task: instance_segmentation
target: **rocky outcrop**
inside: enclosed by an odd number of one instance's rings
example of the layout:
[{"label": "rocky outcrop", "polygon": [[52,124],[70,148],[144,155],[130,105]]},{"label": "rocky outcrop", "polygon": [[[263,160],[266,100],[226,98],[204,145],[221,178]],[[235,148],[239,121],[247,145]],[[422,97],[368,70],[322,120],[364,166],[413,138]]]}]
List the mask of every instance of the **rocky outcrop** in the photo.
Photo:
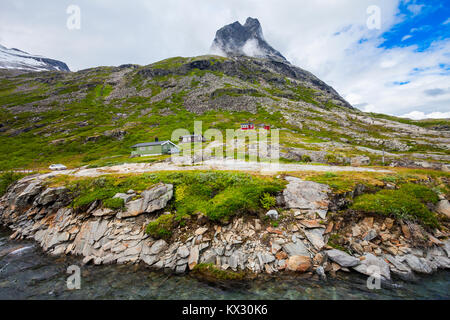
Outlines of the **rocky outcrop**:
[{"label": "rocky outcrop", "polygon": [[244,55],[253,57],[274,59],[283,61],[287,61],[281,54],[270,46],[264,39],[261,25],[257,19],[251,18],[249,17],[244,25],[242,25],[237,21],[224,27],[217,31],[215,38],[211,47],[211,52],[229,56]]},{"label": "rocky outcrop", "polygon": [[[283,195],[286,204],[285,211],[278,213],[284,218],[276,220],[281,224],[276,228],[257,218],[248,216],[235,218],[225,225],[214,224],[199,217],[190,221],[188,226],[178,226],[170,239],[154,239],[145,232],[146,225],[158,217],[157,213],[167,205],[173,194],[173,185],[160,183],[138,194],[132,190],[114,196],[124,200],[126,209],[118,211],[102,207],[100,201],[94,202],[86,212],[79,212],[68,206],[70,195],[64,187],[48,188],[39,176],[24,178],[12,186],[0,200],[0,222],[9,226],[14,232],[11,238],[22,238],[35,239],[46,252],[54,255],[71,254],[83,257],[83,263],[103,264],[120,263],[144,263],[151,268],[180,273],[188,272],[203,263],[213,264],[225,270],[272,274],[287,272],[316,274],[322,279],[327,279],[326,273],[333,274],[339,270],[358,272],[367,276],[379,275],[384,281],[392,280],[392,276],[407,280],[413,280],[416,274],[425,274],[450,267],[450,240],[430,238],[432,243],[425,249],[409,247],[399,234],[401,228],[392,219],[384,218],[383,225],[369,217],[351,225],[350,230],[338,220],[330,221],[326,214],[319,221],[320,209],[326,213],[329,189],[323,185],[304,181],[293,177],[286,177],[288,184]],[[342,230],[346,237],[350,235],[348,252],[332,248],[329,235],[335,230]],[[395,251],[387,245],[388,241],[400,244]]]},{"label": "rocky outcrop", "polygon": [[363,166],[370,165],[370,158],[366,156],[357,156],[359,157],[355,157],[351,158],[351,165],[354,166]]},{"label": "rocky outcrop", "polygon": [[299,209],[301,213],[316,213],[323,219],[325,218],[328,210],[329,200],[328,195],[331,191],[328,186],[310,181],[305,181],[295,177],[288,177],[285,178],[289,182],[288,184],[283,192],[283,195],[285,206],[290,209]]},{"label": "rocky outcrop", "polygon": [[[124,218],[137,216],[143,213],[151,213],[155,211],[159,210],[165,207],[173,195],[173,185],[169,184],[163,184],[161,183],[148,190],[143,191],[140,198],[126,203],[126,207],[124,211],[119,213],[118,216],[120,218]],[[123,197],[125,196],[119,195],[115,195],[119,197]]]}]

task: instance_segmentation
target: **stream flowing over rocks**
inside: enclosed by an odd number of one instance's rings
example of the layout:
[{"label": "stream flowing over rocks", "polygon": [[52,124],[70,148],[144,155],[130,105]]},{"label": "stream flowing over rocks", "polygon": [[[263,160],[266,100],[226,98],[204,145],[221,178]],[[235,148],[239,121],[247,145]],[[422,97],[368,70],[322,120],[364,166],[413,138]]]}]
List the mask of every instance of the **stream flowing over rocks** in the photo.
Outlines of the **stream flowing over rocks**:
[{"label": "stream flowing over rocks", "polygon": [[[72,200],[69,191],[63,187],[49,188],[41,176],[36,175],[24,178],[11,186],[0,200],[0,223],[12,229],[11,239],[34,239],[50,256],[69,255],[81,256],[84,264],[105,265],[109,264],[142,263],[149,267],[181,274],[193,269],[200,263],[211,263],[224,270],[243,271],[248,274],[315,273],[323,280],[329,275],[335,276],[338,270],[346,272],[354,271],[366,276],[375,275],[385,281],[391,281],[393,276],[406,280],[414,280],[417,274],[428,274],[450,267],[450,241],[444,233],[429,234],[417,226],[398,223],[392,219],[367,217],[347,224],[340,218],[330,220],[330,209],[339,206],[329,187],[325,185],[288,176],[286,188],[277,198],[278,205],[289,211],[289,218],[276,227],[272,226],[254,216],[236,217],[228,225],[213,224],[200,218],[192,225],[178,227],[171,240],[155,239],[145,233],[146,226],[164,212],[166,206],[173,196],[173,185],[160,183],[137,195],[133,190],[114,196],[125,200],[124,210],[114,210],[102,207],[97,200],[84,212],[78,212],[69,206]],[[351,249],[347,252],[328,245],[331,232],[341,230]],[[427,235],[429,241],[418,247],[412,242],[417,232]],[[274,216],[272,211],[267,220]]]}]

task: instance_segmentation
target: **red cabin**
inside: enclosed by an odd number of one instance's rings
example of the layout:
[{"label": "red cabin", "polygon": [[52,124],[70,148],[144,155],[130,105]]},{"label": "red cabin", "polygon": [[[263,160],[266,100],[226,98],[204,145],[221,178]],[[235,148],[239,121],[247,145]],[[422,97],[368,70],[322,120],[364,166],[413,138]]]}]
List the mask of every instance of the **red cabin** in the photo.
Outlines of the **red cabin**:
[{"label": "red cabin", "polygon": [[253,130],[254,128],[254,124],[252,123],[244,123],[242,124],[241,125],[241,130]]},{"label": "red cabin", "polygon": [[270,125],[264,125],[264,127],[263,128],[267,130],[270,130]]}]

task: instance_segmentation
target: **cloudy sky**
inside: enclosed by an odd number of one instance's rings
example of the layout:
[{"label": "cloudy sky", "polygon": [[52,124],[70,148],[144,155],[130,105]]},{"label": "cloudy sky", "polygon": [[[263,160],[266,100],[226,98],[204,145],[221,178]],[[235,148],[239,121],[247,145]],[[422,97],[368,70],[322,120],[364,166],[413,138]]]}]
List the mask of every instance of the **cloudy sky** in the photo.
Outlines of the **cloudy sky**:
[{"label": "cloudy sky", "polygon": [[[248,16],[259,18],[266,40],[294,64],[312,72],[332,86],[346,99],[361,110],[416,118],[433,117],[450,117],[450,0],[276,0],[130,0],[126,1],[116,0],[0,0],[0,44],[64,61],[74,71],[96,66],[132,63],[144,65],[173,56],[194,56],[208,53],[216,30],[224,25],[237,21],[244,23]],[[67,29],[67,20],[72,16],[66,12],[70,5],[77,5],[80,9],[80,29]]]}]

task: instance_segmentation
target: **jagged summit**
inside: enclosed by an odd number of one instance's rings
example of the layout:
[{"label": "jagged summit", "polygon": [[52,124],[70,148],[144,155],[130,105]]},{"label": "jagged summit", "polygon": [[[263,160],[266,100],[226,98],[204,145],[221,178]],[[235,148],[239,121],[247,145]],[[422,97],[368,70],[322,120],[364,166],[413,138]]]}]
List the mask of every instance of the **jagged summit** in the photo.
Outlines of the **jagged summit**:
[{"label": "jagged summit", "polygon": [[216,32],[215,38],[211,47],[211,52],[217,54],[227,56],[243,56],[241,55],[260,58],[266,58],[288,62],[283,55],[272,47],[265,41],[260,23],[257,19],[249,17],[244,25],[237,21],[223,27]]},{"label": "jagged summit", "polygon": [[27,71],[70,71],[67,65],[63,62],[56,60],[37,55],[33,55],[18,49],[14,48],[9,49],[1,45],[0,46],[0,69],[11,69]]}]

